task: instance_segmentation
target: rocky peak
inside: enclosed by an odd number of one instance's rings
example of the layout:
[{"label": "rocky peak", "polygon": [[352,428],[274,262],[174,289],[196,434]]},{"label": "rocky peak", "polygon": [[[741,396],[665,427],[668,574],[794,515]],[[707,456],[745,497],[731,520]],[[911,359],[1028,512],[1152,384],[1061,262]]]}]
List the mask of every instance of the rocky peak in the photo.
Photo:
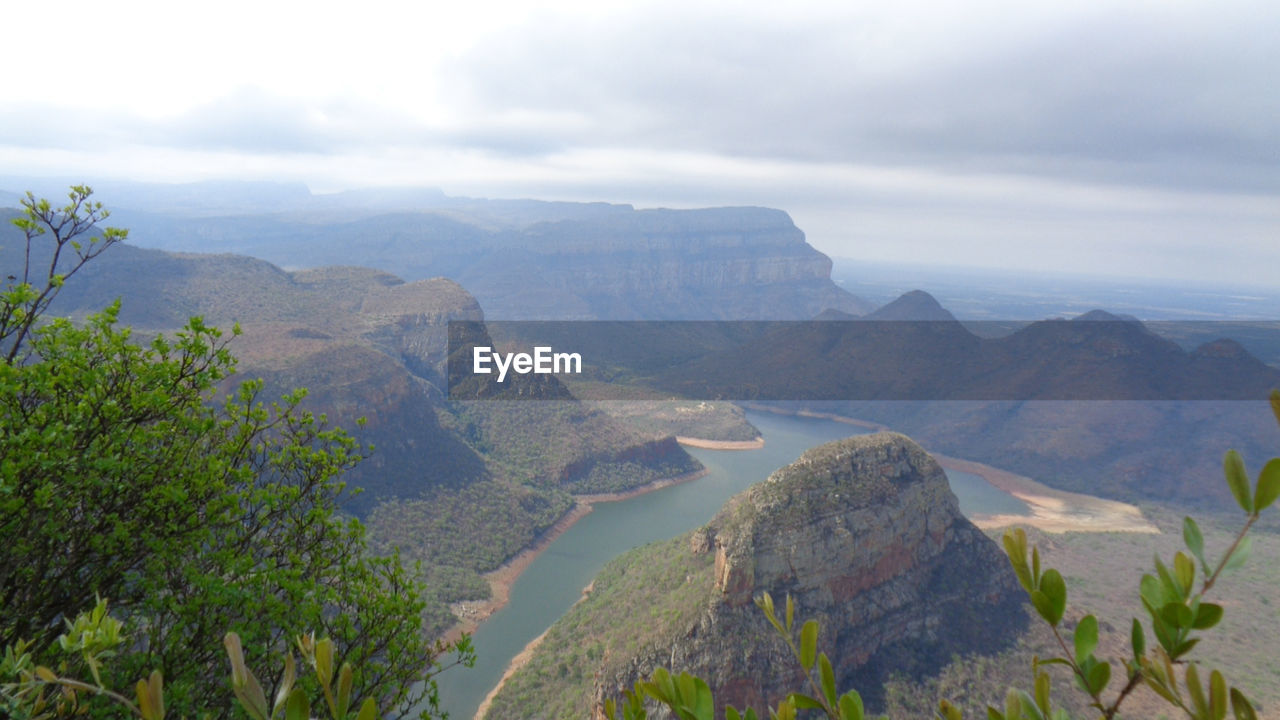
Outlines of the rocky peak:
[{"label": "rocky peak", "polygon": [[962,516],[942,468],[911,439],[896,433],[879,433],[837,441],[807,451],[800,459],[730,501],[707,526],[692,534],[689,549],[695,556],[714,552],[712,593],[694,626],[674,629],[672,645],[653,649],[597,688],[597,699],[611,696],[660,664],[707,678],[720,704],[760,706],[775,702],[802,682],[787,651],[771,637],[773,632],[752,600],[767,591],[780,601],[788,594],[795,598],[798,617],[818,619],[822,629],[821,646],[832,660],[841,687],[858,687],[874,705],[881,683],[892,673],[915,675],[936,671],[955,654],[992,651],[1014,640],[1025,624],[1024,598],[1003,555],[991,540]]},{"label": "rocky peak", "polygon": [[743,606],[764,591],[779,595],[789,593],[815,607],[847,602],[858,593],[904,573],[938,555],[946,547],[948,528],[963,521],[943,471],[919,446],[900,434],[885,433],[854,437],[808,450],[801,458],[729,503],[703,532],[713,538],[716,553],[716,586],[728,606]]}]

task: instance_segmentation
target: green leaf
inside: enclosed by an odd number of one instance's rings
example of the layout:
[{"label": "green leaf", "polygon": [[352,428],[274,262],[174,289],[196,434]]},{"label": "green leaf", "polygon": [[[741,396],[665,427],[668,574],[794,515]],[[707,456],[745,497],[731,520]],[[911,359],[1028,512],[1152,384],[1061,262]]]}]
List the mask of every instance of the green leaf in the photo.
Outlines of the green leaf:
[{"label": "green leaf", "polygon": [[1203,536],[1195,521],[1190,516],[1184,517],[1183,530],[1184,542],[1193,555],[1200,563],[1202,567],[1207,567],[1203,552]]},{"label": "green leaf", "polygon": [[1024,691],[1017,691],[1020,716],[1032,720],[1045,720],[1045,717],[1036,704],[1033,698]]},{"label": "green leaf", "polygon": [[1200,682],[1197,667],[1193,662],[1187,666],[1186,671],[1185,683],[1191,699],[1193,708],[1196,712],[1198,717],[1206,717],[1208,714],[1208,701],[1204,693],[1204,689]]},{"label": "green leaf", "polygon": [[1175,554],[1174,561],[1174,571],[1179,587],[1188,592],[1194,585],[1195,567],[1191,560],[1183,553],[1180,552]]},{"label": "green leaf", "polygon": [[165,714],[164,696],[163,689],[163,678],[160,670],[153,670],[149,676],[148,681],[148,691],[150,702],[155,714],[154,715],[155,720],[162,720]]},{"label": "green leaf", "polygon": [[296,667],[291,653],[285,654],[285,667],[273,705],[272,712],[273,717],[283,710],[289,694],[293,687],[296,681]]},{"label": "green leaf", "polygon": [[295,688],[289,695],[285,710],[285,720],[310,720],[311,717],[309,700],[302,688]]},{"label": "green leaf", "polygon": [[1095,616],[1090,614],[1082,618],[1075,631],[1073,639],[1077,664],[1083,664],[1093,653],[1097,646],[1098,638],[1098,624]]},{"label": "green leaf", "polygon": [[818,623],[814,620],[809,620],[804,623],[801,632],[800,655],[800,662],[804,670],[808,673],[812,669],[816,659],[817,647],[817,639],[819,628]]},{"label": "green leaf", "polygon": [[1247,513],[1253,513],[1253,500],[1249,490],[1249,483],[1247,471],[1242,458],[1238,452],[1233,449],[1227,452],[1224,458],[1224,473],[1229,487],[1238,504]]},{"label": "green leaf", "polygon": [[822,703],[815,699],[807,695],[799,693],[792,693],[787,696],[797,709],[824,709]]},{"label": "green leaf", "polygon": [[1095,695],[1101,694],[1108,685],[1111,675],[1111,668],[1109,662],[1099,662],[1090,668],[1087,674],[1089,689]]},{"label": "green leaf", "polygon": [[865,711],[861,696],[855,691],[850,691],[841,697],[839,703],[839,711],[841,720],[863,720]]},{"label": "green leaf", "polygon": [[1145,635],[1140,621],[1135,617],[1132,622],[1131,633],[1131,644],[1135,659],[1142,657],[1145,653]]},{"label": "green leaf", "polygon": [[1037,672],[1034,685],[1036,703],[1042,713],[1049,713],[1051,709],[1050,705],[1051,681],[1047,672]]},{"label": "green leaf", "polygon": [[1157,554],[1153,560],[1161,586],[1163,594],[1167,602],[1181,602],[1187,598],[1188,588],[1181,586],[1174,574],[1170,572],[1160,559]]},{"label": "green leaf", "polygon": [[1144,574],[1139,584],[1140,596],[1144,605],[1151,614],[1155,614],[1159,608],[1167,602],[1160,581],[1154,576],[1150,574]]},{"label": "green leaf", "polygon": [[[693,683],[695,690],[695,695],[693,699],[694,715],[698,720],[714,720],[714,701],[713,694],[706,682],[699,678],[693,678]],[[688,673],[682,673],[682,676],[688,676]]]},{"label": "green leaf", "polygon": [[363,702],[360,710],[357,716],[357,720],[376,720],[377,716],[377,708],[373,698],[366,698]]},{"label": "green leaf", "polygon": [[353,670],[350,663],[344,662],[339,672],[336,702],[336,716],[335,720],[345,720],[350,703],[353,681]]},{"label": "green leaf", "polygon": [[1223,616],[1224,612],[1222,606],[1212,603],[1202,602],[1197,609],[1195,615],[1192,626],[1194,629],[1203,630],[1211,628],[1217,624]]},{"label": "green leaf", "polygon": [[233,691],[242,707],[249,715],[257,720],[269,720],[269,710],[263,689],[251,671],[245,666],[239,636],[233,632],[228,632],[223,638],[232,667],[233,675],[232,679]]},{"label": "green leaf", "polygon": [[329,689],[333,677],[334,642],[327,637],[315,642],[315,669],[322,688]]},{"label": "green leaf", "polygon": [[1209,685],[1210,691],[1209,701],[1210,719],[1215,720],[1225,720],[1227,708],[1227,693],[1225,680],[1222,674],[1216,669],[1211,672]]},{"label": "green leaf", "polygon": [[1008,690],[1005,701],[1005,716],[1010,720],[1021,720],[1022,716],[1021,709],[1021,699],[1017,690],[1011,688]]},{"label": "green leaf", "polygon": [[829,705],[835,707],[837,700],[837,693],[834,672],[831,664],[825,653],[822,653],[819,658],[819,669],[820,681],[823,692]]},{"label": "green leaf", "polygon": [[1003,545],[1012,567],[1020,583],[1026,592],[1030,594],[1036,586],[1027,562],[1026,549],[1026,534],[1021,528],[1010,528],[1005,531],[1002,540]]},{"label": "green leaf", "polygon": [[1260,512],[1270,506],[1280,495],[1280,458],[1272,458],[1264,466],[1259,475],[1254,498],[1254,505],[1255,511]]},{"label": "green leaf", "polygon": [[[1233,715],[1238,720],[1257,720],[1256,713],[1250,702],[1242,692],[1235,688],[1231,688],[1229,693]],[[1272,400],[1273,404],[1273,408],[1276,407],[1276,394],[1273,390]],[[1280,410],[1278,410],[1277,415],[1280,419]]]},{"label": "green leaf", "polygon": [[1160,618],[1169,625],[1174,628],[1183,629],[1190,629],[1194,621],[1194,617],[1190,608],[1179,602],[1172,602],[1165,605],[1160,612]]},{"label": "green leaf", "polygon": [[142,720],[159,720],[159,716],[152,704],[149,692],[148,684],[142,680],[138,680],[135,687],[135,692],[138,709]]},{"label": "green leaf", "polygon": [[1066,586],[1061,576],[1056,569],[1048,569],[1040,579],[1039,589],[1032,592],[1031,597],[1032,602],[1043,619],[1051,625],[1056,627],[1061,621],[1065,610],[1066,598]]},{"label": "green leaf", "polygon": [[1178,644],[1170,654],[1176,659],[1183,657],[1193,649],[1201,639],[1193,637]]}]

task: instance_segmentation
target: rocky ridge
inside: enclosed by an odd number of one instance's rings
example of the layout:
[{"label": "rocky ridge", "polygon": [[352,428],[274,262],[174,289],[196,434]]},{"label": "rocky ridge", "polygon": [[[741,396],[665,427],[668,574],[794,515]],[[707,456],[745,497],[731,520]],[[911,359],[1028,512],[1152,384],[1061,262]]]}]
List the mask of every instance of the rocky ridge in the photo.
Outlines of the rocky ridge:
[{"label": "rocky ridge", "polygon": [[[636,209],[628,205],[450,198],[438,193],[406,193],[311,195],[299,187],[278,188],[274,210],[234,187],[204,186],[171,203],[148,201],[145,187],[102,192],[102,201],[117,210],[113,218],[130,230],[133,244],[172,251],[236,253],[260,258],[289,269],[355,264],[380,269],[410,281],[442,276],[458,281],[482,303],[490,318],[508,320],[541,319],[676,320],[693,319],[807,319],[829,308],[852,313],[866,313],[872,306],[837,286],[831,279],[832,260],[807,243],[804,234],[784,211],[757,207],[690,209]],[[157,196],[171,197],[176,188],[156,187]]]},{"label": "rocky ridge", "polygon": [[[529,698],[579,697],[578,705],[547,717],[581,716],[661,666],[693,673],[710,683],[719,705],[763,707],[802,687],[796,664],[752,600],[769,591],[779,602],[787,595],[795,597],[797,617],[821,622],[820,646],[832,660],[841,687],[856,687],[875,706],[880,685],[892,672],[918,676],[935,671],[957,654],[993,651],[1014,640],[1025,626],[1024,597],[997,545],[961,516],[942,469],[908,437],[882,432],[822,445],[729,502],[708,525],[674,544],[653,546],[616,562],[597,579],[588,597],[551,629],[528,666],[514,675],[495,699],[488,717],[527,717]],[[589,661],[594,653],[597,672],[570,689],[547,669]],[[619,603],[641,604],[625,611],[645,618],[633,627],[615,617]],[[569,659],[598,638],[604,638],[582,658]]]}]

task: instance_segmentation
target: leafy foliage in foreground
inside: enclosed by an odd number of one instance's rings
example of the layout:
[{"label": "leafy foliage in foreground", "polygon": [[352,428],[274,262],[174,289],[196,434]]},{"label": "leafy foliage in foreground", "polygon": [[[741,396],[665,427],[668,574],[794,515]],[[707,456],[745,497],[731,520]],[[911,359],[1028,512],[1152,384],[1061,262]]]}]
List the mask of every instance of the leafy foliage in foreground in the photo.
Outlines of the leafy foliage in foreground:
[{"label": "leafy foliage in foreground", "polygon": [[[198,708],[229,716],[224,694],[208,682],[221,662],[217,642],[228,629],[245,637],[255,664],[303,627],[331,637],[338,656],[354,666],[359,699],[373,698],[380,712],[404,712],[435,695],[432,683],[418,684],[446,648],[424,639],[422,590],[397,557],[375,558],[367,551],[364,528],[336,512],[345,489],[339,475],[360,460],[360,450],[350,436],[297,407],[305,393],[299,390],[268,406],[259,400],[260,382],[245,382],[230,397],[216,401],[218,385],[236,369],[222,334],[195,317],[173,337],[157,337],[144,347],[133,344],[129,329],[117,327],[118,302],[81,325],[45,317],[49,303],[71,273],[125,235],[108,229],[100,240],[81,241],[107,214],[89,202],[90,189],[76,186],[62,209],[29,197],[18,225],[27,238],[27,267],[10,278],[0,294],[0,341],[7,343],[0,367],[0,581],[0,646],[27,646],[44,663],[59,626],[102,595],[117,604],[128,643],[105,676],[94,666],[94,681],[111,686],[156,669],[168,680],[167,701],[175,714],[189,714]],[[40,253],[42,238],[55,243]]]},{"label": "leafy foliage in foreground", "polygon": [[[80,715],[112,705],[141,720],[163,720],[167,712],[163,673],[157,670],[135,684],[133,699],[103,683],[102,672],[127,642],[122,622],[108,614],[106,601],[99,599],[93,610],[80,613],[55,643],[61,652],[57,671],[34,660],[30,641],[9,646],[0,660],[0,712],[16,720],[43,720]],[[299,679],[292,651],[286,651],[271,704],[261,682],[246,664],[241,639],[235,631],[225,634],[223,643],[231,668],[231,688],[242,711],[254,720],[309,720],[313,717],[311,697],[317,693],[323,698],[323,706],[332,720],[375,720],[380,714],[374,697],[365,695],[357,713],[353,711],[358,694],[355,687],[356,672],[348,660],[335,670],[335,645],[329,637],[316,640],[314,634],[297,636],[293,641],[305,664],[314,671],[314,678]],[[458,644],[456,664],[470,665],[475,659],[466,640]],[[89,671],[92,682],[78,678]]]},{"label": "leafy foliage in foreground", "polygon": [[[1215,562],[1209,563],[1203,534],[1193,518],[1183,519],[1183,538],[1187,552],[1176,552],[1170,564],[1155,555],[1153,572],[1142,575],[1138,588],[1145,619],[1133,618],[1129,636],[1131,657],[1117,663],[1099,656],[1099,622],[1093,614],[1085,614],[1068,637],[1064,635],[1068,593],[1065,580],[1055,568],[1042,569],[1038,548],[1028,550],[1026,533],[1020,529],[1007,530],[1002,541],[1014,571],[1037,613],[1050,629],[1062,654],[1032,661],[1033,689],[1010,688],[1002,707],[987,706],[989,720],[1069,720],[1071,715],[1052,701],[1049,666],[1066,666],[1078,689],[1088,696],[1092,714],[1109,720],[1119,716],[1121,706],[1140,685],[1148,687],[1172,709],[1194,720],[1223,720],[1229,711],[1236,720],[1254,720],[1257,715],[1252,703],[1238,687],[1231,687],[1221,670],[1205,668],[1191,653],[1223,617],[1224,607],[1207,599],[1223,572],[1243,566],[1252,544],[1248,534],[1263,512],[1280,497],[1280,458],[1269,459],[1252,484],[1241,456],[1233,449],[1224,456],[1224,473],[1229,490],[1246,517],[1243,526]],[[816,710],[832,720],[863,720],[866,711],[856,690],[838,695],[830,661],[817,650],[818,624],[810,619],[795,631],[793,602],[788,597],[784,618],[778,619],[772,599],[767,593],[757,601],[780,637],[787,643],[808,680],[813,695],[793,691],[767,714],[776,720],[791,720],[804,710]],[[661,667],[647,680],[642,680],[618,702],[609,698],[602,709],[608,720],[643,720],[648,717],[647,699],[658,701],[680,720],[714,720],[714,697],[706,682],[685,672],[675,677]],[[963,720],[960,708],[943,699],[936,708],[939,720]],[[726,720],[755,720],[757,711],[726,708]],[[1280,424],[1280,391],[1273,391],[1269,402]],[[1116,665],[1124,675],[1112,676]]]}]

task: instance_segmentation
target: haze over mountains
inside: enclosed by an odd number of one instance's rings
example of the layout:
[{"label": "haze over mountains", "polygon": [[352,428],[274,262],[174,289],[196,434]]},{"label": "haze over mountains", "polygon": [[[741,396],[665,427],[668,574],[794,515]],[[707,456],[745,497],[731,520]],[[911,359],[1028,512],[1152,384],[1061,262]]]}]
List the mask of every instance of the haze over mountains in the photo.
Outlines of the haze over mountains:
[{"label": "haze over mountains", "polygon": [[688,210],[637,210],[629,205],[451,198],[433,191],[365,191],[316,196],[296,185],[199,183],[185,186],[164,186],[153,196],[149,185],[128,185],[98,193],[113,210],[112,223],[129,228],[131,243],[170,251],[244,254],[292,269],[333,265],[355,265],[388,271],[408,281],[444,276],[459,282],[478,299],[488,317],[504,319],[807,319],[828,308],[860,313],[872,308],[830,280],[831,260],[811,247],[784,211],[753,207]]}]

